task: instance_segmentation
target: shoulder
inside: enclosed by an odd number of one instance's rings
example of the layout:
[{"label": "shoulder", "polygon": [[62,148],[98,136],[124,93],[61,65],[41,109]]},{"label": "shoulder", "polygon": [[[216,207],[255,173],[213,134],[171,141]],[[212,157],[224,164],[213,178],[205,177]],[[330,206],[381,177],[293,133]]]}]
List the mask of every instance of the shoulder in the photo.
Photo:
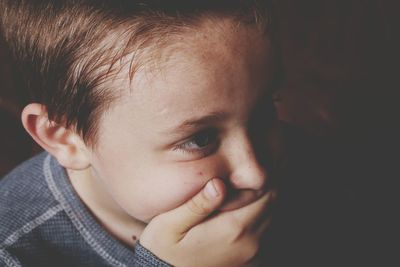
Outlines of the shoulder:
[{"label": "shoulder", "polygon": [[11,188],[15,189],[20,187],[23,184],[29,183],[31,186],[36,184],[42,180],[44,163],[49,154],[45,152],[43,152],[35,156],[22,163],[15,168],[9,173],[0,180],[0,189],[3,194],[4,192],[4,188]]},{"label": "shoulder", "polygon": [[44,173],[46,159],[50,156],[46,153],[42,153],[23,163],[17,167],[7,175],[0,181],[0,218],[0,245],[4,246],[13,235],[17,235],[19,231],[26,232],[31,228],[58,213],[61,209],[58,203],[54,198],[47,185]]},{"label": "shoulder", "polygon": [[[62,171],[62,168],[53,168],[49,171],[50,166],[57,163],[48,153],[41,153],[18,166],[7,175],[0,182],[0,266],[44,266],[38,262],[44,255],[48,263],[53,261],[53,255],[61,256],[56,253],[57,246],[65,242],[76,242],[71,238],[76,231],[73,227],[63,209],[62,205],[56,200],[49,184],[48,175],[55,175],[54,170]],[[52,254],[48,254],[51,245]]]}]

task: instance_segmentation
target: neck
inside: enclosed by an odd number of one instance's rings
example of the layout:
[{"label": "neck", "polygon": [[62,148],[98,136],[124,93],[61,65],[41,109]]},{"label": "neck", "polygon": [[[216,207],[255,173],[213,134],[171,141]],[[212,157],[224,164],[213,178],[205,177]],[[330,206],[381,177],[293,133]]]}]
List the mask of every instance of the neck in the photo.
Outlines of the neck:
[{"label": "neck", "polygon": [[104,187],[104,185],[100,180],[93,176],[91,169],[87,169],[78,171],[67,169],[68,175],[73,187],[81,199],[100,223],[109,233],[122,242],[129,246],[134,246],[136,242],[139,238],[146,225],[145,223],[135,219],[126,213],[114,200]]}]

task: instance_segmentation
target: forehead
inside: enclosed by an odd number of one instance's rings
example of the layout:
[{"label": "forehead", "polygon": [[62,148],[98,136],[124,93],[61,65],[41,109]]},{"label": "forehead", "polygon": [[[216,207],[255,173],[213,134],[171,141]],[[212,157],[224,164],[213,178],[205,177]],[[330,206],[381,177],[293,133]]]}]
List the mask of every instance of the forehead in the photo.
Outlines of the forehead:
[{"label": "forehead", "polygon": [[[264,71],[267,65],[271,65],[273,61],[273,57],[270,40],[266,34],[253,25],[239,25],[227,19],[225,20],[220,19],[215,21],[209,20],[182,33],[172,40],[170,44],[164,47],[158,47],[158,51],[148,53],[148,57],[144,59],[144,64],[141,65],[141,70],[135,73],[132,86],[133,92],[135,87],[134,83],[142,83],[140,82],[153,83],[161,80],[162,76],[166,82],[170,77],[174,76],[174,78],[186,76],[191,76],[195,78],[196,74],[200,76],[206,72],[211,72],[223,74],[224,70],[229,69],[237,68],[236,71],[240,71],[240,68],[250,69],[253,73],[259,73]],[[224,74],[219,77],[223,78]]]},{"label": "forehead", "polygon": [[262,33],[254,26],[239,26],[227,21],[221,21],[217,23],[206,22],[202,25],[183,34],[170,46],[161,48],[159,57],[147,59],[140,69],[136,71],[131,82],[128,78],[129,68],[125,67],[116,77],[110,85],[116,90],[120,90],[121,97],[116,102],[115,106],[120,110],[125,104],[128,109],[120,113],[120,116],[128,116],[134,120],[158,120],[170,124],[183,120],[189,116],[200,116],[205,113],[218,112],[224,109],[229,109],[230,105],[239,106],[245,103],[255,101],[259,95],[266,91],[273,70],[271,45],[266,35]]},{"label": "forehead", "polygon": [[[206,66],[212,61],[221,60],[221,65],[230,61],[234,61],[238,64],[245,63],[253,65],[259,63],[259,58],[265,58],[266,53],[271,57],[270,51],[271,47],[270,41],[266,33],[261,31],[256,25],[252,25],[240,24],[229,19],[219,19],[215,20],[206,20],[201,24],[183,34],[180,39],[167,49],[165,55],[166,62],[175,65],[177,60],[181,60],[183,58],[176,55],[182,55],[187,59],[188,67],[198,65]],[[248,62],[240,62],[245,59]]]}]

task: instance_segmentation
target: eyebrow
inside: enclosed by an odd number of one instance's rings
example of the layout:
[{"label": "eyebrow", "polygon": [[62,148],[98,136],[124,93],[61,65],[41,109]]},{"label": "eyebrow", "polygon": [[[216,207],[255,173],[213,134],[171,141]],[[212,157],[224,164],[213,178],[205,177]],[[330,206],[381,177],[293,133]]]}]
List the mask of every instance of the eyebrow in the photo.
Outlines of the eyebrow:
[{"label": "eyebrow", "polygon": [[175,134],[186,133],[192,130],[200,128],[209,125],[211,125],[224,120],[228,117],[228,114],[224,112],[216,111],[218,112],[212,112],[203,116],[196,117],[185,120],[182,122],[177,125],[179,126],[174,127],[171,129],[166,132],[170,134]]}]

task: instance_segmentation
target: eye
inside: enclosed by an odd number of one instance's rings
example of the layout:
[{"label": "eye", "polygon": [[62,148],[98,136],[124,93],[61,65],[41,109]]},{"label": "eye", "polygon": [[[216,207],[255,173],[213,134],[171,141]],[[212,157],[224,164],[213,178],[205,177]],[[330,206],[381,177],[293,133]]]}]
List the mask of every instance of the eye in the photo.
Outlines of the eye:
[{"label": "eye", "polygon": [[212,152],[216,147],[218,142],[217,139],[217,130],[215,129],[208,129],[203,131],[202,131],[194,135],[182,143],[178,145],[174,148],[174,150],[181,151],[185,153],[196,153],[207,154]]}]

